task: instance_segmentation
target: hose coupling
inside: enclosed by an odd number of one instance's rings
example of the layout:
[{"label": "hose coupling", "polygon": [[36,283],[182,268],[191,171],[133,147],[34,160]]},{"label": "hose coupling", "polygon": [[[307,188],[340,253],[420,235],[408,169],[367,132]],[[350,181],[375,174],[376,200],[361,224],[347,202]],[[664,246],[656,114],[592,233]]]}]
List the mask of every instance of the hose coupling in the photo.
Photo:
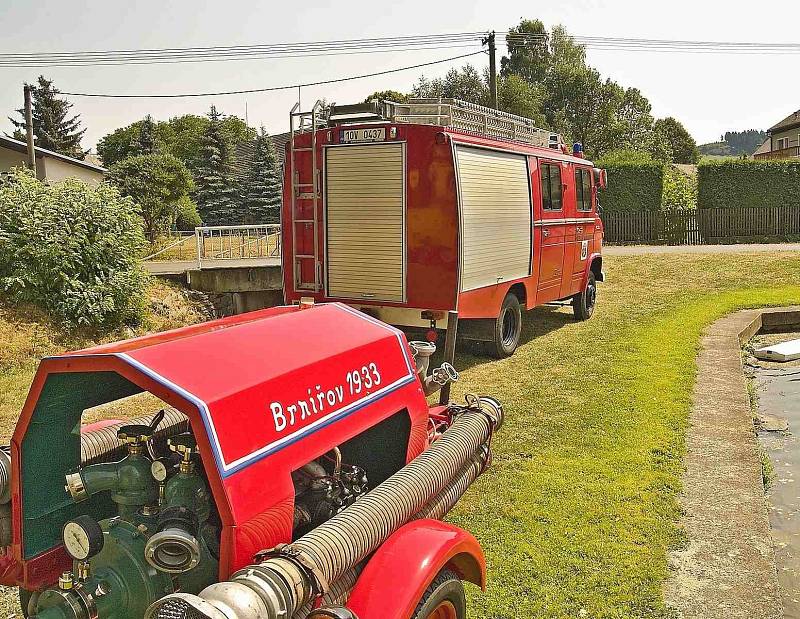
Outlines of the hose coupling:
[{"label": "hose coupling", "polygon": [[479,396],[469,393],[465,395],[466,408],[470,410],[479,411],[485,415],[491,424],[493,432],[501,428],[504,421],[504,409],[500,402],[496,399],[490,396]]},{"label": "hose coupling", "polygon": [[150,565],[163,572],[175,574],[186,572],[197,566],[200,561],[201,551],[200,545],[196,537],[199,527],[197,516],[192,512],[184,507],[171,507],[164,510],[158,522],[158,531],[146,543],[144,552],[145,558]]},{"label": "hose coupling", "polygon": [[65,489],[70,495],[75,502],[80,502],[88,498],[88,494],[80,471],[72,473],[66,475],[66,480]]},{"label": "hose coupling", "polygon": [[197,595],[177,593],[166,596],[153,603],[145,612],[144,619],[173,619],[177,617],[204,617],[208,619],[285,619],[292,616],[311,596],[300,568],[296,563],[284,558],[273,558],[262,564],[250,566],[233,574],[229,581],[215,583],[207,587]]}]

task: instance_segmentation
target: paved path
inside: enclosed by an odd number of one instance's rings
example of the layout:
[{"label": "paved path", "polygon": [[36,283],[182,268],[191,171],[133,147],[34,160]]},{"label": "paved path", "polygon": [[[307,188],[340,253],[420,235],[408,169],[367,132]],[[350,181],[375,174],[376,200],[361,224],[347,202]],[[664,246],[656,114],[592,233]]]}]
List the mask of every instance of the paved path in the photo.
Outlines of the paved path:
[{"label": "paved path", "polygon": [[644,255],[651,254],[733,254],[767,252],[800,251],[800,243],[775,243],[773,244],[750,244],[677,246],[655,245],[627,245],[606,245],[602,248],[604,254],[612,256]]},{"label": "paved path", "polygon": [[[246,268],[269,267],[280,267],[281,263],[280,258],[248,258],[246,259],[211,259],[203,260],[202,265],[202,270],[217,269]],[[189,260],[187,261],[149,261],[144,263],[146,270],[150,273],[156,275],[177,275],[188,271],[197,269],[198,265],[196,260]]]},{"label": "paved path", "polygon": [[722,318],[709,327],[702,338],[686,443],[685,469],[681,501],[684,513],[681,522],[688,538],[686,547],[671,554],[672,575],[665,587],[665,600],[683,619],[781,619],[783,612],[762,480],[759,453],[741,358],[741,344],[751,338],[765,324],[777,325],[800,320],[796,311],[777,310],[746,310]]}]

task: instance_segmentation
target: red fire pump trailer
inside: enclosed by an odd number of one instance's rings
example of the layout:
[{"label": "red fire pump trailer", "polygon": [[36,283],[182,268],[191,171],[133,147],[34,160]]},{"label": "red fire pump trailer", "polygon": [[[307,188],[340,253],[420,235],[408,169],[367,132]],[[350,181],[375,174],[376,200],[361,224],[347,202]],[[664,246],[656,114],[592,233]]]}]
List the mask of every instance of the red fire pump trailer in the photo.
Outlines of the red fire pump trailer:
[{"label": "red fire pump trailer", "polygon": [[[426,342],[407,342],[402,332],[343,304],[278,307],[44,359],[39,367],[8,450],[0,450],[0,583],[19,586],[25,616],[43,619],[241,619],[338,617],[365,619],[464,618],[463,579],[484,587],[486,576],[482,549],[471,534],[441,520],[488,463],[490,437],[502,420],[502,408],[491,398],[468,397],[466,405],[429,406],[426,397],[457,376],[452,367],[428,368],[435,347]],[[85,410],[143,392],[154,394],[169,406],[151,418],[80,425]]]},{"label": "red fire pump trailer", "polygon": [[456,100],[417,100],[404,104],[388,102],[350,106],[334,106],[326,117],[319,104],[309,113],[291,112],[292,136],[286,150],[282,220],[284,288],[287,304],[309,295],[318,301],[342,301],[396,326],[448,329],[448,312],[458,311],[460,337],[488,341],[491,353],[499,357],[511,355],[521,339],[522,310],[548,303],[571,303],[577,319],[589,319],[595,307],[596,282],[603,280],[601,249],[603,230],[597,207],[597,188],[605,184],[605,173],[577,154],[568,155],[558,135],[536,128],[531,120]]}]

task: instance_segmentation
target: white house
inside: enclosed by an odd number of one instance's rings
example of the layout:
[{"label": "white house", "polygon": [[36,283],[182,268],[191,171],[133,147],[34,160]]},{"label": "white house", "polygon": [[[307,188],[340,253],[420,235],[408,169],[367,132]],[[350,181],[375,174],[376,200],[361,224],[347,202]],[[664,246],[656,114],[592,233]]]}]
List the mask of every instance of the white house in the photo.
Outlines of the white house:
[{"label": "white house", "polygon": [[[91,184],[96,184],[102,182],[107,172],[106,168],[41,148],[35,146],[36,164],[36,176],[41,180],[57,181],[66,178],[75,178]],[[15,167],[25,167],[28,159],[26,143],[0,135],[0,174],[6,173]]]}]

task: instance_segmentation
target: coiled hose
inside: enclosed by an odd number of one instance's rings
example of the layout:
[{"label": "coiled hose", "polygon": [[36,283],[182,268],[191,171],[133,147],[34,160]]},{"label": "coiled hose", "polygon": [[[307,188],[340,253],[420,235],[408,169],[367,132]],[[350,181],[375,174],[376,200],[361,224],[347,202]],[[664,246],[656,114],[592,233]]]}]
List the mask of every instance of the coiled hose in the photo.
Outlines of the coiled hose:
[{"label": "coiled hose", "polygon": [[212,619],[267,619],[291,616],[316,595],[329,592],[330,586],[374,551],[395,531],[442,493],[447,493],[435,510],[445,509],[460,486],[454,482],[489,440],[494,430],[502,421],[502,407],[492,398],[475,398],[469,407],[461,409],[452,424],[432,446],[349,508],[292,543],[277,549],[274,557],[234,573],[229,581],[210,585],[197,596],[181,593],[169,595],[155,602],[146,612],[145,619],[183,619],[205,617]]},{"label": "coiled hose", "polygon": [[[422,519],[440,519],[446,516],[469,487],[481,473],[489,462],[490,454],[489,446],[485,443],[465,465],[454,479],[435,497],[408,521]],[[324,605],[341,605],[345,603],[356,583],[366,561],[364,561],[348,571],[332,585],[330,591],[324,595],[322,601]],[[310,601],[294,614],[294,619],[304,619],[313,609],[313,601]]]},{"label": "coiled hose", "polygon": [[[102,461],[109,461],[122,456],[126,453],[126,448],[117,437],[117,432],[123,425],[149,425],[154,415],[150,415],[122,421],[106,426],[102,428],[81,434],[81,460],[83,465],[91,464]],[[154,433],[152,441],[156,443],[160,443],[173,436],[190,430],[188,418],[182,413],[173,407],[164,408],[165,416]]]}]

